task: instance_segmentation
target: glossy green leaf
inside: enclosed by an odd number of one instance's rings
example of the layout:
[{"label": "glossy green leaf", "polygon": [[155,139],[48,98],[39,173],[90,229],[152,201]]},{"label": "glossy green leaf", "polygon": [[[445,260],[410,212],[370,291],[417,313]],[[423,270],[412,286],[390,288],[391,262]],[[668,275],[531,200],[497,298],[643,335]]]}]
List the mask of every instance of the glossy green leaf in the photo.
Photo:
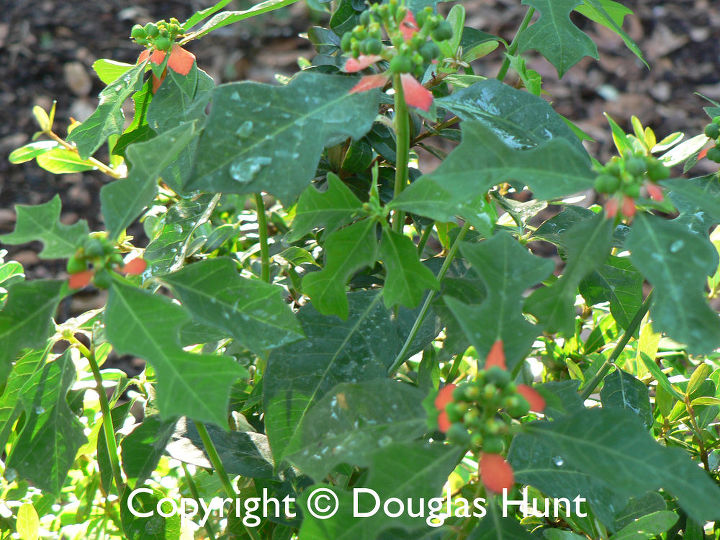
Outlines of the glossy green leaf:
[{"label": "glossy green leaf", "polygon": [[334,173],[329,173],[327,177],[327,190],[319,191],[312,186],[308,186],[300,196],[297,205],[292,229],[288,235],[288,241],[292,242],[300,239],[315,228],[324,228],[326,232],[330,232],[350,222],[353,216],[362,209],[362,203],[348,187]]},{"label": "glossy green leaf", "polygon": [[685,512],[694,519],[701,522],[718,519],[720,515],[720,490],[700,468],[680,448],[669,448],[659,445],[648,433],[637,416],[627,410],[594,408],[586,410],[553,422],[538,422],[527,425],[527,435],[519,436],[538,440],[547,445],[565,463],[585,472],[615,492],[628,497],[642,494],[650,490],[662,488],[673,495]]},{"label": "glossy green leaf", "polygon": [[133,64],[129,64],[109,59],[97,59],[92,65],[93,70],[95,71],[99,79],[107,86],[118,79],[135,66]]},{"label": "glossy green leaf", "polygon": [[641,496],[631,498],[627,506],[615,515],[615,519],[614,526],[615,530],[619,530],[643,516],[657,512],[666,510],[667,506],[665,500],[662,495],[656,492],[649,492]]},{"label": "glossy green leaf", "polygon": [[38,256],[48,259],[65,258],[73,255],[81,241],[88,235],[89,231],[86,221],[82,220],[72,225],[66,225],[60,222],[61,204],[60,196],[56,195],[53,199],[43,204],[33,206],[21,205],[16,205],[17,220],[15,226],[15,230],[11,233],[0,236],[0,242],[13,245],[21,244],[33,241],[41,241],[45,246]]},{"label": "glossy green leaf", "polygon": [[41,155],[52,150],[60,147],[59,143],[52,141],[37,141],[25,145],[11,152],[7,159],[12,163],[17,164],[24,163],[36,158]]},{"label": "glossy green leaf", "polygon": [[172,129],[181,124],[205,118],[205,108],[210,97],[210,92],[216,87],[212,78],[194,64],[187,76],[181,75],[170,69],[163,83],[153,96],[147,111],[147,121],[150,128],[159,133]]},{"label": "glossy green leaf", "polygon": [[537,199],[551,199],[575,193],[591,187],[594,179],[585,156],[565,139],[557,138],[543,143],[533,149],[523,150],[509,146],[489,128],[477,121],[467,121],[462,124],[463,139],[461,143],[435,171],[418,179],[389,204],[390,208],[411,211],[443,222],[452,221],[457,214],[469,219],[476,216],[484,200],[485,192],[493,186],[508,181],[522,187],[527,183]]},{"label": "glossy green leaf", "polygon": [[229,357],[188,353],[181,348],[177,341],[178,330],[189,318],[185,311],[165,297],[115,282],[111,288],[105,314],[107,338],[119,354],[133,354],[150,362],[157,376],[157,405],[163,419],[184,415],[202,421],[212,422],[222,427],[226,426],[227,406],[231,387],[236,379],[243,375],[244,369]]},{"label": "glossy green leaf", "polygon": [[354,272],[375,262],[377,249],[376,226],[374,220],[366,219],[335,232],[328,236],[324,247],[326,255],[326,262],[324,268],[320,271],[309,273],[303,278],[302,283],[303,292],[310,297],[316,309],[320,312],[327,315],[336,315],[344,319],[348,318],[348,303],[345,290],[346,284]]},{"label": "glossy green leaf", "polygon": [[662,186],[668,189],[670,198],[681,211],[685,210],[689,213],[696,213],[698,210],[704,214],[703,222],[711,225],[720,223],[720,203],[718,199],[720,195],[720,182],[715,173],[702,177],[689,179],[683,178],[668,179],[662,182]]},{"label": "glossy green leaf", "polygon": [[384,302],[387,307],[402,305],[412,309],[418,305],[428,290],[435,290],[439,289],[439,283],[429,268],[421,263],[418,257],[417,248],[410,238],[385,228],[382,233],[379,254],[387,270],[387,275],[383,289]]},{"label": "glossy green leaf", "polygon": [[102,188],[100,195],[103,215],[111,238],[115,238],[136,219],[143,209],[151,203],[157,192],[157,182],[160,175],[186,148],[196,135],[194,124],[183,124],[148,141],[134,144],[128,148],[126,154],[131,167],[127,178],[113,181]]},{"label": "glossy green leaf", "polygon": [[122,105],[133,93],[141,89],[143,82],[143,76],[147,63],[146,61],[132,67],[122,76],[107,86],[100,94],[100,102],[95,112],[80,125],[73,130],[68,137],[68,141],[75,143],[82,158],[87,158],[95,152],[107,139],[111,135],[122,133],[124,120]]},{"label": "glossy green leaf", "polygon": [[569,69],[584,57],[589,56],[599,60],[598,50],[594,42],[569,19],[570,12],[581,4],[583,0],[523,0],[523,4],[537,9],[540,13],[539,19],[519,35],[518,42],[520,52],[532,49],[536,50],[555,66],[560,77]]},{"label": "glossy green leaf", "polygon": [[24,503],[19,508],[17,512],[16,530],[20,538],[24,540],[35,540],[39,539],[40,525],[39,517],[35,508],[31,503]]},{"label": "glossy green leaf", "polygon": [[570,337],[574,332],[575,311],[574,307],[578,286],[584,277],[597,268],[607,259],[612,245],[612,221],[605,218],[604,214],[599,214],[589,219],[580,222],[563,232],[561,241],[567,247],[567,262],[561,278],[550,286],[539,289],[528,298],[525,304],[525,309],[540,321],[548,332],[561,332]]},{"label": "glossy green leaf", "polygon": [[170,286],[185,308],[197,322],[217,328],[257,354],[262,354],[265,350],[285,345],[303,337],[301,328],[289,306],[283,299],[283,288],[259,280],[240,277],[235,262],[226,258],[215,258],[189,265],[177,272],[163,276],[162,280]]},{"label": "glossy green leaf", "polygon": [[18,281],[8,288],[8,298],[4,307],[0,313],[0,344],[0,382],[4,382],[17,353],[24,347],[42,347],[51,331],[51,323],[61,297],[62,282],[46,280]]},{"label": "glossy green leaf", "polygon": [[251,193],[265,191],[287,202],[294,200],[310,182],[314,175],[324,146],[331,146],[351,137],[357,140],[370,130],[377,111],[378,91],[352,94],[347,93],[357,81],[353,78],[305,72],[295,76],[287,86],[274,86],[252,82],[232,83],[220,86],[213,91],[211,112],[200,140],[194,172],[186,187],[190,189],[201,189],[214,192]]},{"label": "glossy green leaf", "polygon": [[124,437],[120,445],[120,450],[122,457],[122,467],[131,484],[140,487],[156,468],[168,442],[175,429],[175,419],[163,420],[157,415],[149,415],[144,417],[142,423],[137,424],[133,430]]},{"label": "glossy green leaf", "polygon": [[31,481],[39,488],[58,496],[75,459],[76,452],[86,440],[82,424],[69,408],[66,398],[69,389],[75,381],[76,373],[69,351],[52,362],[46,363],[42,370],[36,371],[26,384],[20,398],[26,414],[26,419],[18,438],[14,443],[7,462],[7,468],[15,470],[20,477]]},{"label": "glossy green leaf", "polygon": [[678,520],[678,516],[675,512],[667,511],[658,511],[639,518],[627,525],[621,530],[610,537],[610,540],[642,540],[654,538],[668,531]]},{"label": "glossy green leaf", "polygon": [[605,301],[609,301],[611,313],[620,327],[626,328],[642,304],[642,287],[643,277],[633,266],[628,257],[621,257],[609,256],[606,262],[587,276],[580,284],[579,289],[589,306]]},{"label": "glossy green leaf", "polygon": [[601,400],[604,408],[613,408],[626,409],[639,417],[647,428],[651,428],[653,421],[652,408],[650,402],[648,388],[640,381],[625,371],[618,369],[604,378],[604,385],[600,394]]},{"label": "glossy green leaf", "polygon": [[25,386],[38,368],[45,359],[47,355],[47,351],[38,350],[29,352],[18,359],[12,369],[8,378],[4,389],[0,397],[0,448],[4,448],[10,434],[13,428],[13,424],[22,411],[21,395]]},{"label": "glossy green leaf", "polygon": [[705,298],[704,288],[707,276],[713,274],[717,267],[717,252],[708,239],[699,236],[680,223],[642,214],[635,218],[632,229],[626,241],[626,246],[631,252],[631,261],[655,288],[655,296],[650,311],[654,329],[665,333],[677,341],[686,344],[692,353],[710,352],[720,345],[720,322],[717,315],[709,306]]},{"label": "glossy green leaf", "polygon": [[37,156],[36,161],[40,167],[54,174],[62,174],[82,172],[95,169],[95,165],[85,159],[82,159],[76,152],[62,148],[57,148],[44,152]]},{"label": "glossy green leaf", "polygon": [[[247,10],[239,11],[229,11],[221,12],[215,15],[197,30],[191,33],[194,38],[198,38],[213,31],[228,25],[265,13],[279,9],[297,2],[299,0],[267,0],[254,5]],[[230,2],[218,2],[223,6]]]},{"label": "glossy green leaf", "polygon": [[[409,498],[428,500],[433,497],[442,497],[442,487],[461,456],[459,449],[439,444],[426,446],[416,443],[391,443],[372,455],[369,475],[364,487],[375,491],[380,499],[381,504],[391,498],[398,498],[404,502]],[[328,486],[339,498],[338,512],[330,518],[325,520],[312,517],[307,510],[307,490],[299,502],[305,516],[300,531],[300,537],[316,540],[375,540],[380,532],[388,528],[413,529],[420,527],[426,530],[430,528],[425,522],[426,517],[410,517],[405,513],[397,517],[390,517],[380,510],[372,516],[360,519],[353,517],[353,494]],[[357,512],[370,512],[375,504],[375,499],[369,494],[358,494]]]},{"label": "glossy green leaf", "polygon": [[522,314],[523,293],[552,273],[553,265],[551,261],[534,256],[508,233],[500,233],[479,244],[461,243],[461,253],[480,276],[487,291],[487,297],[480,305],[469,305],[453,297],[446,297],[445,302],[482,359],[489,351],[496,340],[502,340],[508,365],[510,370],[526,356],[535,339],[541,332],[541,328],[528,322]]},{"label": "glossy green leaf", "polygon": [[179,540],[181,532],[181,513],[176,513],[170,517],[166,518],[159,514],[157,510],[160,500],[167,495],[161,491],[144,488],[145,491],[134,491],[126,489],[123,493],[119,508],[123,532],[123,537],[127,540]]},{"label": "glossy green leaf", "polygon": [[289,444],[286,459],[304,473],[320,482],[338,464],[344,463],[356,466],[368,466],[370,454],[392,442],[406,442],[417,438],[427,430],[426,412],[422,404],[425,394],[411,385],[384,378],[354,383],[342,383],[337,385],[312,407],[304,417],[295,437]]},{"label": "glossy green leaf", "polygon": [[580,141],[560,115],[542,98],[502,83],[494,79],[487,79],[455,92],[436,101],[439,106],[447,109],[463,120],[475,120],[490,128],[510,148],[523,149],[535,147],[554,138],[563,138],[585,156],[586,152]]},{"label": "glossy green leaf", "polygon": [[623,22],[626,15],[632,15],[632,10],[613,0],[583,0],[583,3],[575,8],[575,10],[591,20],[608,28],[621,37],[627,48],[631,51],[644,63],[646,67],[649,67],[643,56],[642,52],[638,46],[622,28]]}]

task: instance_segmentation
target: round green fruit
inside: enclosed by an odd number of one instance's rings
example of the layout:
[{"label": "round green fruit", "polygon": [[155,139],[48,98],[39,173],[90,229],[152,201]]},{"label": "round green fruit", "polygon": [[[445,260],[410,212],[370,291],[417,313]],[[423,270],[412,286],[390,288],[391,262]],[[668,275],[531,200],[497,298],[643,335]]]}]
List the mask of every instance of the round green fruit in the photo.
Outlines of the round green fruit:
[{"label": "round green fruit", "polygon": [[499,387],[503,387],[507,385],[511,380],[511,374],[507,371],[497,366],[493,366],[488,370],[486,370],[486,375],[487,379],[490,383],[494,384]]},{"label": "round green fruit", "polygon": [[455,403],[449,403],[445,408],[448,418],[452,422],[460,422],[463,418],[466,411],[466,408]]},{"label": "round green fruit", "polygon": [[640,185],[637,183],[629,183],[623,186],[622,192],[629,197],[634,199],[640,196]]},{"label": "round green fruit", "polygon": [[159,32],[158,28],[155,24],[151,23],[147,23],[144,28],[146,35],[150,37],[154,37],[158,36]]},{"label": "round green fruit", "polygon": [[436,58],[440,55],[440,50],[438,46],[433,42],[428,42],[423,44],[419,51],[423,58],[425,62],[430,62]]},{"label": "round green fruit", "polygon": [[504,440],[500,437],[488,437],[484,439],[482,446],[483,452],[488,453],[497,454],[501,454],[504,450]]},{"label": "round green fruit", "polygon": [[131,31],[131,36],[132,38],[141,39],[145,38],[147,34],[142,26],[138,24],[139,25],[134,25]]},{"label": "round green fruit", "polygon": [[363,45],[365,49],[365,54],[374,55],[379,55],[382,51],[382,43],[380,40],[372,38],[368,38],[364,40]]},{"label": "round green fruit", "polygon": [[172,41],[168,37],[164,36],[160,36],[155,40],[154,44],[156,49],[166,51],[170,49],[172,45]]},{"label": "round green fruit", "polygon": [[372,22],[371,18],[372,20],[371,14],[369,10],[364,10],[361,14],[359,18],[360,24],[367,26]]},{"label": "round green fruit", "polygon": [[452,424],[446,433],[446,437],[448,441],[458,445],[468,445],[470,442],[470,436],[467,430],[460,424]]},{"label": "round green fruit", "polygon": [[91,257],[100,257],[105,255],[105,242],[98,238],[94,237],[89,237],[84,243],[84,249],[86,256]]},{"label": "round green fruit", "polygon": [[351,47],[352,40],[353,38],[352,33],[348,32],[343,35],[343,36],[341,40],[341,49],[345,52],[346,52],[350,51]]},{"label": "round green fruit", "polygon": [[408,56],[402,55],[397,55],[391,60],[390,64],[390,68],[391,72],[396,73],[408,73],[413,70],[412,60]]},{"label": "round green fruit", "polygon": [[626,171],[635,176],[640,176],[644,174],[647,170],[647,164],[645,159],[641,157],[632,157],[626,161]]},{"label": "round green fruit", "polygon": [[68,259],[66,269],[69,274],[75,274],[87,270],[87,264],[85,260],[73,256]]},{"label": "round green fruit", "polygon": [[617,176],[613,176],[608,174],[602,174],[596,178],[595,184],[595,188],[597,192],[606,194],[613,193],[619,188],[620,184],[620,180]]},{"label": "round green fruit", "polygon": [[713,123],[709,123],[705,128],[704,132],[706,136],[712,139],[717,139],[720,135],[720,125]]},{"label": "round green fruit", "polygon": [[432,38],[438,41],[444,41],[449,39],[453,37],[453,29],[451,24],[447,21],[442,21],[432,33]]},{"label": "round green fruit", "polygon": [[707,158],[712,161],[718,163],[720,163],[720,149],[719,147],[715,147],[708,150],[707,154]]},{"label": "round green fruit", "polygon": [[670,169],[660,162],[656,161],[649,164],[648,169],[648,175],[650,179],[656,182],[662,180],[669,178],[670,174]]}]

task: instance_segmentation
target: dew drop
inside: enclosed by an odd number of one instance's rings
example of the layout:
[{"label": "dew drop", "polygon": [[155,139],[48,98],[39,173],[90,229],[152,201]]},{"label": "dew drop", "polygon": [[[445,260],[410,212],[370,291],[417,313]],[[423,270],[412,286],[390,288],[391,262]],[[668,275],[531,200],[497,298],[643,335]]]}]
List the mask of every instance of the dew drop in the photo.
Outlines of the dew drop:
[{"label": "dew drop", "polygon": [[249,120],[243,122],[236,131],[236,135],[241,138],[247,138],[251,134],[253,127],[253,122]]},{"label": "dew drop", "polygon": [[392,443],[392,439],[389,435],[385,435],[378,440],[378,444],[382,447],[384,447]]},{"label": "dew drop", "polygon": [[552,458],[554,465],[558,467],[562,467],[564,464],[564,459],[560,456],[556,456]]},{"label": "dew drop", "polygon": [[16,470],[12,468],[7,468],[5,472],[5,478],[8,482],[12,482],[16,479],[18,475]]},{"label": "dew drop", "polygon": [[671,253],[676,253],[681,249],[682,249],[684,245],[684,241],[682,240],[676,240],[670,245],[670,249],[669,247]]},{"label": "dew drop", "polygon": [[238,161],[230,165],[230,175],[237,181],[243,183],[247,183],[251,182],[263,167],[271,163],[271,159],[269,157],[260,156]]},{"label": "dew drop", "polygon": [[45,408],[41,406],[36,406],[35,409],[35,413],[39,415],[44,413],[45,412]]}]

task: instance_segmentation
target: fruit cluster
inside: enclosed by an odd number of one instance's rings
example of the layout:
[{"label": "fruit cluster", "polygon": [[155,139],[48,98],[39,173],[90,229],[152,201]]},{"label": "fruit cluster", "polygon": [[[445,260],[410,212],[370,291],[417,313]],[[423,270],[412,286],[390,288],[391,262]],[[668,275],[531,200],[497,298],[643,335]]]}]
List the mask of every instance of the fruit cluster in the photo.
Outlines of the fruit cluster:
[{"label": "fruit cluster", "polygon": [[137,43],[157,50],[168,51],[171,49],[177,37],[182,35],[182,29],[178,20],[172,17],[169,22],[162,20],[155,23],[150,22],[143,26],[138,24],[134,26],[131,31],[131,37]]},{"label": "fruit cluster", "polygon": [[622,201],[622,214],[628,217],[635,215],[635,200],[640,196],[643,185],[651,198],[659,201],[663,200],[663,193],[657,182],[668,178],[671,170],[659,160],[651,156],[643,154],[635,154],[628,151],[621,157],[615,155],[604,167],[600,168],[599,173],[595,181],[595,188],[597,192],[613,196],[606,205],[606,212],[611,217],[615,216]]},{"label": "fruit cluster", "polygon": [[715,146],[707,151],[706,157],[710,160],[720,164],[720,116],[718,116],[713,118],[712,122],[706,126],[704,132],[706,136],[715,142]]},{"label": "fruit cluster", "polygon": [[116,269],[125,274],[137,275],[143,273],[147,266],[146,262],[141,258],[136,258],[125,264],[122,256],[115,245],[102,236],[92,235],[86,239],[73,256],[69,258],[66,269],[70,275],[69,284],[70,289],[79,289],[88,285],[91,281],[96,287],[104,289],[108,288],[112,282],[111,269]]},{"label": "fruit cluster", "polygon": [[[342,50],[356,58],[363,56],[377,56],[389,62],[389,70],[394,74],[410,73],[420,77],[424,72],[426,65],[439,58],[441,54],[437,43],[450,39],[453,35],[452,26],[439,15],[435,15],[430,7],[419,12],[416,18],[410,10],[396,0],[391,0],[383,4],[373,4],[360,15],[360,23],[350,32],[344,33],[341,43]],[[383,27],[392,46],[386,46],[383,42]]]}]

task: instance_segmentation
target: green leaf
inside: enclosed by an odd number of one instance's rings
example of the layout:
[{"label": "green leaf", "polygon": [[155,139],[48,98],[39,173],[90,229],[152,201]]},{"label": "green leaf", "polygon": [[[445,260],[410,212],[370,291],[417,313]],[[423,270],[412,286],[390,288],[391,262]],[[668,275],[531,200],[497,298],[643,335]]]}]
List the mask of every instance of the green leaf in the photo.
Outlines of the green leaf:
[{"label": "green leaf", "polygon": [[397,305],[403,305],[409,308],[414,308],[419,304],[428,289],[437,290],[439,287],[439,283],[429,268],[421,263],[418,257],[417,248],[410,238],[384,227],[379,252],[387,272],[383,294],[386,307],[391,307]]},{"label": "green leaf", "polygon": [[680,210],[686,213],[695,213],[699,210],[706,214],[703,218],[703,223],[710,225],[720,223],[720,203],[718,199],[720,192],[720,182],[715,174],[690,179],[680,178],[664,180],[661,185],[668,189],[670,198]]},{"label": "green leaf", "polygon": [[122,105],[134,92],[141,89],[143,82],[143,76],[147,63],[147,60],[129,69],[124,76],[119,78],[105,88],[100,94],[100,103],[94,113],[68,135],[68,141],[76,143],[81,158],[86,159],[96,151],[107,139],[110,135],[119,134],[123,132],[124,115],[122,111]]},{"label": "green leaf", "polygon": [[79,244],[89,233],[86,221],[82,220],[72,225],[60,224],[61,202],[59,195],[55,195],[53,199],[43,204],[33,206],[23,205],[16,205],[17,218],[14,232],[0,236],[0,242],[15,245],[40,240],[45,246],[38,256],[48,259],[64,258],[72,256],[75,252]]},{"label": "green leaf", "polygon": [[679,223],[657,217],[640,214],[635,219],[625,245],[631,252],[631,261],[655,288],[655,295],[650,311],[655,331],[664,332],[676,341],[687,344],[690,353],[710,352],[720,345],[720,323],[716,314],[707,303],[704,290],[707,276],[713,274],[717,267],[717,252],[708,239],[698,236]]},{"label": "green leaf", "polygon": [[58,142],[52,141],[37,141],[25,145],[11,152],[7,159],[12,163],[17,164],[27,162],[45,153],[57,148],[61,148]]},{"label": "green leaf", "polygon": [[39,166],[44,169],[54,174],[63,174],[80,172],[92,170],[96,168],[92,163],[80,157],[76,152],[62,148],[56,148],[38,155],[36,159]]},{"label": "green leaf", "polygon": [[366,266],[374,264],[377,250],[376,225],[372,219],[365,219],[329,235],[324,246],[327,262],[322,270],[307,274],[302,281],[303,292],[311,298],[314,306],[320,312],[327,315],[336,315],[345,320],[348,316],[348,303],[345,291],[345,285],[354,272]]},{"label": "green leaf", "polygon": [[625,371],[618,369],[604,378],[604,385],[600,394],[601,400],[604,408],[613,408],[626,409],[635,414],[639,417],[647,428],[651,427],[653,423],[653,418],[648,389],[643,383]]},{"label": "green leaf", "polygon": [[610,537],[610,540],[642,540],[654,538],[668,531],[678,520],[678,515],[670,511],[658,511],[639,518],[626,526],[615,534]]},{"label": "green leaf", "polygon": [[17,353],[24,347],[38,347],[43,346],[50,332],[52,319],[60,300],[63,282],[46,280],[35,280],[28,282],[24,281],[16,282],[8,288],[8,298],[4,307],[0,313],[0,365],[0,382],[4,382]]},{"label": "green leaf", "polygon": [[573,335],[575,315],[574,305],[578,287],[583,278],[604,262],[607,258],[611,249],[613,228],[612,221],[605,218],[604,214],[598,214],[574,225],[561,234],[561,241],[567,249],[567,262],[562,277],[550,286],[539,289],[529,296],[525,304],[526,311],[534,315],[545,327],[548,332],[561,332],[568,336]]},{"label": "green leaf", "polygon": [[108,85],[120,78],[127,72],[134,67],[133,64],[129,64],[109,59],[97,59],[92,65],[93,70],[95,71],[99,79],[106,85]]},{"label": "green leaf", "polygon": [[21,412],[21,407],[22,403],[20,399],[26,384],[31,378],[40,365],[44,362],[48,352],[39,350],[29,352],[17,360],[11,371],[6,384],[4,390],[0,396],[0,448],[4,448],[9,436],[12,431],[15,421]]},{"label": "green leaf", "polygon": [[473,120],[481,123],[490,129],[509,147],[519,149],[533,148],[555,138],[564,139],[587,159],[587,153],[578,138],[563,119],[550,105],[546,100],[522,90],[518,90],[495,79],[487,79],[455,92],[436,101],[439,106],[447,109],[463,120]]},{"label": "green leaf", "polygon": [[583,2],[581,0],[523,0],[522,4],[530,6],[540,11],[541,15],[538,21],[529,27],[519,35],[518,40],[519,51],[523,52],[532,49],[536,50],[555,66],[560,78],[569,69],[584,57],[589,56],[599,60],[599,56],[596,44],[569,19],[570,12]]},{"label": "green leaf", "polygon": [[147,121],[150,128],[159,133],[172,129],[181,124],[205,118],[205,109],[215,84],[212,78],[194,64],[187,76],[181,75],[170,69],[163,83],[153,96],[147,111]]},{"label": "green leaf", "polygon": [[198,189],[215,192],[242,193],[268,192],[287,202],[294,200],[303,190],[314,176],[324,146],[332,146],[350,137],[357,140],[369,131],[377,112],[378,91],[348,94],[357,79],[302,71],[286,86],[274,86],[252,82],[231,83],[220,86],[213,91],[212,109],[199,143],[194,172],[186,187],[192,190]]},{"label": "green leaf", "polygon": [[619,530],[640,518],[651,513],[667,510],[667,506],[664,497],[656,492],[649,492],[641,496],[632,498],[627,506],[615,515],[615,519],[614,526],[615,530]]},{"label": "green leaf", "polygon": [[40,521],[36,510],[31,503],[24,503],[19,508],[17,512],[16,530],[20,538],[24,540],[37,540],[39,537]]},{"label": "green leaf", "polygon": [[338,464],[345,463],[355,466],[368,466],[370,457],[373,452],[392,442],[406,442],[417,438],[427,430],[426,412],[422,404],[425,394],[411,385],[385,378],[353,383],[342,383],[337,385],[312,407],[304,417],[287,449],[286,459],[304,473],[318,481],[322,480]]},{"label": "green leaf", "polygon": [[303,337],[302,331],[292,311],[284,299],[282,288],[259,280],[240,277],[235,262],[226,258],[215,258],[189,265],[177,272],[163,276],[162,280],[169,285],[195,321],[220,329],[240,344],[258,354],[262,354],[265,350],[285,345]]},{"label": "green leaf", "polygon": [[469,218],[476,216],[484,201],[485,192],[493,186],[508,181],[521,187],[528,183],[536,199],[551,199],[575,193],[592,187],[594,175],[589,167],[586,156],[577,151],[566,139],[558,138],[545,142],[532,149],[524,150],[509,146],[489,128],[477,121],[462,122],[463,141],[434,172],[423,176],[414,182],[389,204],[389,208],[411,211],[443,222],[452,221],[457,214]]},{"label": "green leaf", "polygon": [[485,357],[496,340],[502,340],[508,365],[510,370],[526,356],[541,328],[528,322],[522,314],[523,293],[552,273],[554,266],[552,261],[534,256],[525,249],[509,233],[500,233],[479,244],[462,243],[460,249],[463,256],[480,276],[487,291],[486,299],[478,305],[468,305],[452,297],[446,297],[445,301],[479,355]]},{"label": "green leaf", "polygon": [[[249,478],[274,478],[272,455],[265,435],[253,432],[223,431],[212,425],[206,425],[208,433],[228,474],[239,475]],[[212,470],[212,465],[208,459],[204,445],[194,424],[185,418],[181,418],[178,422],[171,441],[167,446],[166,451],[171,457],[196,466]]]},{"label": "green leaf", "polygon": [[[381,504],[391,498],[397,498],[403,501],[442,497],[442,487],[462,455],[459,449],[440,444],[424,445],[414,443],[394,443],[389,444],[373,454],[369,475],[364,487],[375,491],[380,499]],[[424,530],[431,528],[425,522],[426,517],[410,517],[406,512],[397,517],[390,517],[380,510],[370,517],[359,519],[354,516],[353,495],[335,487],[325,486],[338,496],[339,502],[337,514],[328,519],[322,520],[312,517],[307,510],[307,498],[312,489],[306,490],[299,502],[305,516],[300,531],[299,537],[317,540],[375,540],[380,532],[388,528],[413,529],[420,527]],[[370,512],[375,505],[375,500],[370,494],[357,493],[357,512]]]},{"label": "green leaf", "polygon": [[227,426],[227,407],[231,387],[236,379],[243,375],[243,368],[229,357],[189,353],[183,350],[177,342],[178,330],[189,318],[185,311],[165,297],[119,283],[112,283],[105,315],[107,338],[119,354],[133,354],[150,362],[157,376],[157,406],[163,419],[184,415],[202,421],[212,422],[222,427]]},{"label": "green leaf", "polygon": [[599,24],[608,28],[621,37],[627,48],[635,54],[643,63],[647,67],[649,67],[643,57],[642,52],[638,46],[627,34],[622,28],[623,22],[626,15],[634,13],[631,10],[619,3],[612,0],[583,0],[583,3],[574,9],[579,13]]},{"label": "green leaf", "polygon": [[26,414],[26,419],[19,437],[14,443],[7,462],[7,468],[16,470],[20,477],[31,481],[39,488],[47,491],[55,496],[59,495],[69,470],[73,464],[77,450],[87,441],[83,431],[83,425],[70,409],[66,400],[66,396],[75,379],[76,374],[69,350],[54,361],[46,364],[42,370],[36,371],[26,384],[20,397]]},{"label": "green leaf", "polygon": [[312,186],[308,186],[302,193],[298,201],[294,219],[292,225],[292,229],[288,234],[288,241],[293,242],[300,239],[315,228],[324,228],[326,232],[330,232],[350,222],[355,214],[362,210],[362,203],[337,175],[328,172],[327,181],[327,190],[319,191]]},{"label": "green leaf", "polygon": [[146,142],[137,143],[127,148],[126,155],[131,166],[127,178],[113,181],[102,188],[100,196],[103,214],[110,238],[116,238],[129,225],[133,222],[146,206],[151,203],[157,192],[157,181],[160,175],[186,148],[196,135],[195,124],[183,124]]},{"label": "green leaf", "polygon": [[[257,4],[244,11],[226,11],[216,14],[199,29],[189,34],[195,39],[201,37],[213,31],[228,25],[268,12],[273,11],[292,4],[299,0],[267,0]],[[221,2],[218,3],[223,6],[230,2]],[[188,22],[192,21],[191,18]]]},{"label": "green leaf", "polygon": [[[530,534],[517,520],[512,517],[503,518],[499,517],[496,522],[491,516],[487,516],[481,520],[478,525],[471,533],[468,537],[468,540],[531,540],[537,537]],[[492,510],[488,508],[489,511],[493,511],[500,513],[499,509]]]},{"label": "green leaf", "polygon": [[627,497],[640,495],[650,490],[662,488],[677,498],[679,504],[688,515],[699,522],[718,519],[720,515],[720,490],[700,468],[680,448],[669,448],[659,445],[648,433],[637,416],[627,411],[595,408],[586,410],[553,422],[537,422],[526,425],[527,434],[517,437],[538,441],[546,445],[569,466],[584,471],[616,493]]},{"label": "green leaf", "polygon": [[642,304],[642,276],[633,266],[628,257],[621,257],[609,256],[605,264],[589,274],[580,284],[579,289],[589,306],[609,300],[611,312],[616,322],[623,328],[627,328],[630,322]]},{"label": "green leaf", "polygon": [[[120,516],[125,540],[176,540],[180,538],[181,532],[181,513],[175,513],[170,517],[166,518],[158,513],[158,507],[160,500],[166,497],[166,493],[158,490],[152,490],[145,488],[152,492],[142,491],[138,492],[128,489],[124,490],[120,503]],[[130,509],[134,509],[134,514]]]},{"label": "green leaf", "polygon": [[139,487],[149,478],[151,473],[155,470],[169,440],[175,429],[176,419],[163,420],[157,415],[149,415],[144,417],[141,423],[137,424],[131,432],[123,438],[120,447],[122,458],[122,467],[131,485]]},{"label": "green leaf", "polygon": [[[297,434],[300,424],[312,405],[340,382],[358,382],[386,377],[387,370],[400,350],[417,314],[401,308],[396,319],[391,316],[392,312],[383,307],[380,293],[376,291],[360,291],[348,294],[349,317],[344,321],[336,317],[321,315],[310,303],[299,310],[298,315],[306,339],[298,344],[291,344],[271,351],[263,383],[263,395],[266,431],[277,463],[282,461],[288,444]],[[421,349],[437,335],[434,322],[430,322],[420,331],[421,335],[409,355]]]},{"label": "green leaf", "polygon": [[678,400],[683,401],[683,395],[675,389],[667,377],[656,363],[645,354],[641,354],[641,358],[648,370],[653,376],[658,383],[659,387],[661,387]]}]

